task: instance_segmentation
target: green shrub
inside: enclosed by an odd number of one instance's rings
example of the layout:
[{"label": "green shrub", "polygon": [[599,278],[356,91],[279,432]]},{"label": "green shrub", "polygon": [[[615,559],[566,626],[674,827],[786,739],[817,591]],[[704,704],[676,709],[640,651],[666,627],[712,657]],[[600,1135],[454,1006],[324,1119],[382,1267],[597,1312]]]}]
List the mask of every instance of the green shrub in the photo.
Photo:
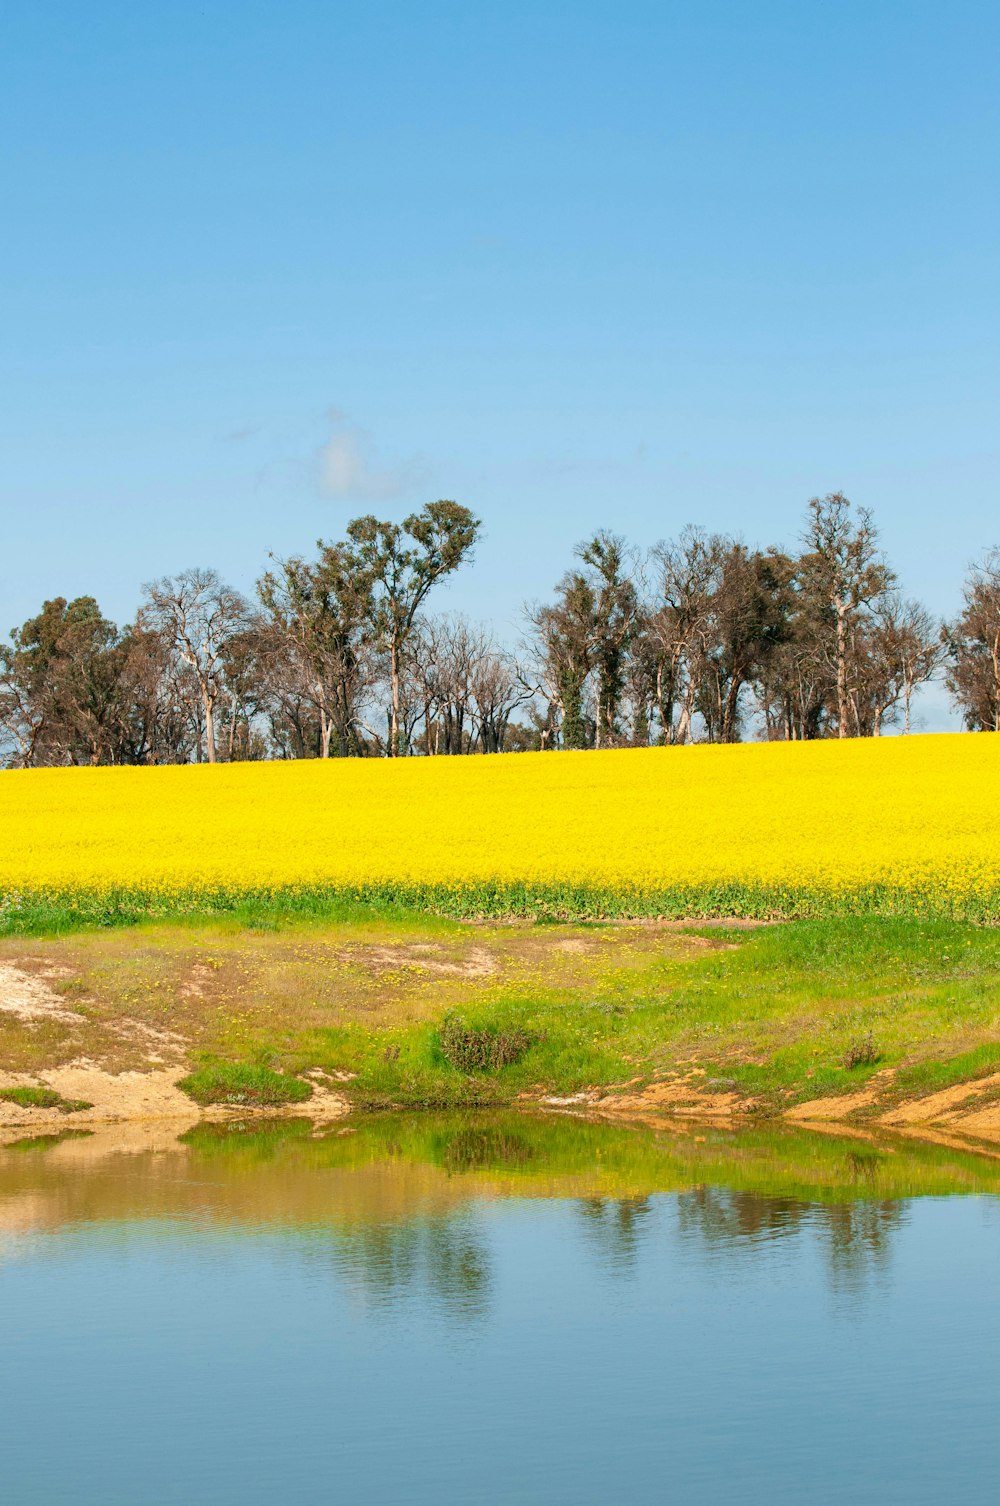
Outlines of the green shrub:
[{"label": "green shrub", "polygon": [[202,1106],[217,1104],[251,1107],[283,1105],[302,1102],[311,1096],[313,1086],[299,1078],[283,1075],[265,1066],[221,1063],[204,1067],[184,1078],[178,1086]]},{"label": "green shrub", "polygon": [[466,1075],[497,1071],[520,1060],[534,1043],[535,1037],[525,1029],[505,1027],[472,1027],[456,1015],[450,1014],[444,1018],[439,1034],[439,1045],[442,1055],[449,1064]]}]

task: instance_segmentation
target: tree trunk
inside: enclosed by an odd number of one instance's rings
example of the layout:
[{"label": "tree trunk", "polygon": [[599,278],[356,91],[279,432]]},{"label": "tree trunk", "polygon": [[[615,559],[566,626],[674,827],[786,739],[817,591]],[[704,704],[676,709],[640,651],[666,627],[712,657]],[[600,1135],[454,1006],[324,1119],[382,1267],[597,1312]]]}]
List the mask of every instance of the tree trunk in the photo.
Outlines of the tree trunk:
[{"label": "tree trunk", "polygon": [[320,682],[317,686],[317,697],[320,720],[320,757],[327,760],[330,755],[330,749],[333,727],[332,720],[328,715],[326,705],[326,698],[323,686]]},{"label": "tree trunk", "polygon": [[848,736],[847,650],[846,604],[839,598],[834,602],[837,614],[837,683],[838,727],[838,738],[844,739]]},{"label": "tree trunk", "polygon": [[207,761],[213,765],[216,761],[214,706],[207,694],[204,698],[205,722],[205,741]]},{"label": "tree trunk", "polygon": [[724,704],[722,720],[721,739],[723,743],[732,743],[736,741],[737,715],[739,704],[739,699],[743,684],[742,678],[734,676],[731,682]]},{"label": "tree trunk", "polygon": [[398,745],[399,729],[400,685],[399,667],[398,644],[394,637],[390,647],[391,693],[390,727],[389,746],[388,753],[390,757],[399,757],[399,749]]}]

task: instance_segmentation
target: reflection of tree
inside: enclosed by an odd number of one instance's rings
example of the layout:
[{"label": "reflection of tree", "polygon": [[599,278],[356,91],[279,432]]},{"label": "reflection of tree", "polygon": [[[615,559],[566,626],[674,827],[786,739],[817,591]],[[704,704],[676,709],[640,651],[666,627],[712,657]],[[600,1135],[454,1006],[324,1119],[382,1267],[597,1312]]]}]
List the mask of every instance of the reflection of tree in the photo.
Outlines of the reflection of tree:
[{"label": "reflection of tree", "polygon": [[610,1260],[613,1268],[623,1269],[633,1266],[645,1231],[644,1226],[651,1208],[651,1199],[647,1196],[616,1199],[593,1196],[580,1199],[576,1205],[583,1219],[586,1231]]},{"label": "reflection of tree", "polygon": [[722,1187],[703,1185],[679,1196],[677,1201],[679,1225],[686,1235],[700,1234],[706,1242],[715,1245],[761,1240],[797,1230],[812,1205],[791,1198],[762,1196]]},{"label": "reflection of tree", "polygon": [[[902,1201],[865,1199],[841,1203],[821,1204],[788,1197],[776,1198],[719,1187],[701,1186],[677,1198],[678,1218],[683,1235],[698,1238],[714,1248],[759,1243],[809,1230],[817,1234],[827,1250],[833,1289],[859,1289],[867,1278],[888,1264],[892,1232],[902,1224],[906,1206]],[[859,1157],[858,1180],[866,1180],[870,1174],[868,1158]]]},{"label": "reflection of tree", "polygon": [[491,1277],[488,1254],[476,1237],[470,1219],[463,1214],[444,1214],[395,1222],[367,1224],[337,1236],[331,1248],[332,1261],[349,1282],[378,1305],[396,1307],[406,1297],[421,1299],[429,1295],[456,1316],[473,1319],[486,1313]]},{"label": "reflection of tree", "polygon": [[871,1275],[887,1268],[891,1251],[891,1234],[903,1221],[905,1207],[903,1203],[886,1200],[870,1200],[822,1207],[827,1232],[832,1284],[835,1289],[852,1291],[860,1289]]}]

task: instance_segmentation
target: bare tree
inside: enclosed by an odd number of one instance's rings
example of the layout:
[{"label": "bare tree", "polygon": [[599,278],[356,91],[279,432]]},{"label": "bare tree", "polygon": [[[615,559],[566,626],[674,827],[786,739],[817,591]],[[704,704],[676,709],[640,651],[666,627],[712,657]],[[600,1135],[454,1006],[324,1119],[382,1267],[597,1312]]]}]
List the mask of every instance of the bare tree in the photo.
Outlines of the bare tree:
[{"label": "bare tree", "polygon": [[[903,733],[910,733],[913,695],[917,687],[931,679],[943,663],[944,653],[940,628],[920,604],[912,600],[904,601],[894,592],[890,592],[878,603],[869,622],[856,634],[852,647],[853,666],[849,677],[856,706],[855,721],[858,734],[879,735],[890,714],[894,716],[901,702],[903,710]],[[866,711],[859,709],[866,701]]]},{"label": "bare tree", "polygon": [[683,743],[690,739],[704,657],[710,641],[712,611],[728,541],[689,525],[675,542],[659,543],[652,552],[652,565],[656,578],[656,594],[647,618],[647,640],[655,662],[655,699],[664,743]]},{"label": "bare tree", "polygon": [[843,738],[850,734],[850,706],[848,667],[851,634],[860,617],[888,591],[895,579],[878,548],[878,536],[870,511],[863,509],[856,510],[844,494],[839,492],[811,499],[805,540],[807,551],[799,567],[814,593],[829,606],[832,623],[832,654],[835,676],[837,736]]},{"label": "bare tree", "polygon": [[457,755],[467,751],[468,743],[475,738],[473,680],[477,663],[487,651],[490,639],[484,629],[472,625],[460,614],[420,620],[415,641],[413,675],[419,687],[423,710],[426,752],[430,754]]},{"label": "bare tree", "polygon": [[204,726],[203,746],[208,762],[215,763],[217,756],[216,729],[216,709],[224,688],[225,654],[228,641],[246,629],[251,618],[248,604],[240,594],[225,584],[214,570],[191,568],[173,577],[165,577],[143,587],[146,599],[139,613],[139,627],[160,633],[180,664],[190,671],[197,689]]},{"label": "bare tree", "polygon": [[478,735],[483,754],[502,752],[506,749],[511,720],[517,709],[530,703],[535,697],[536,689],[510,654],[493,644],[489,644],[476,661],[472,675],[472,696],[478,719]]}]

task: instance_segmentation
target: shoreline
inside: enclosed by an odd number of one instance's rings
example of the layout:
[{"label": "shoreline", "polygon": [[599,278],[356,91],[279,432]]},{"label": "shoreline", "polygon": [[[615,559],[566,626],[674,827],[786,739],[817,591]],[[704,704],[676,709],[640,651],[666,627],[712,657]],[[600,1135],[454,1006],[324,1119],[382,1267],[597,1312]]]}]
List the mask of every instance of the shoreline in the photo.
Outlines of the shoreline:
[{"label": "shoreline", "polygon": [[755,922],[742,917],[593,923],[459,922],[435,916],[368,912],[340,921],[295,922],[274,928],[207,922],[0,940],[0,1130],[60,1134],[108,1124],[178,1121],[191,1125],[257,1118],[306,1118],[325,1125],[372,1110],[528,1109],[605,1118],[820,1128],[848,1133],[946,1135],[1000,1143],[1000,931],[956,923],[896,920]]},{"label": "shoreline", "polygon": [[[753,1101],[719,1101],[710,1095],[701,1096],[685,1080],[657,1083],[636,1094],[583,1092],[565,1097],[541,1095],[505,1105],[470,1105],[458,1110],[472,1121],[500,1113],[559,1116],[596,1124],[604,1122],[680,1131],[709,1127],[733,1133],[786,1129],[885,1143],[897,1138],[1000,1158],[1000,1106],[977,1110],[964,1104],[1000,1086],[1000,1074],[987,1079],[974,1080],[924,1100],[912,1100],[858,1119],[858,1107],[877,1111],[880,1106],[868,1096],[861,1106],[852,1097],[807,1101],[778,1114],[756,1111]],[[262,1107],[249,1104],[198,1105],[177,1087],[183,1068],[112,1074],[87,1065],[44,1071],[32,1078],[0,1071],[0,1088],[40,1081],[65,1095],[82,1090],[94,1094],[90,1107],[70,1113],[50,1109],[26,1108],[0,1101],[0,1149],[34,1136],[59,1138],[122,1130],[140,1145],[144,1136],[159,1143],[165,1130],[179,1136],[200,1125],[278,1124],[284,1121],[308,1121],[315,1133],[337,1125],[349,1133],[373,1118],[402,1113],[430,1119],[447,1111],[437,1106],[394,1105],[383,1110],[360,1107],[320,1083],[305,1103]]]}]

